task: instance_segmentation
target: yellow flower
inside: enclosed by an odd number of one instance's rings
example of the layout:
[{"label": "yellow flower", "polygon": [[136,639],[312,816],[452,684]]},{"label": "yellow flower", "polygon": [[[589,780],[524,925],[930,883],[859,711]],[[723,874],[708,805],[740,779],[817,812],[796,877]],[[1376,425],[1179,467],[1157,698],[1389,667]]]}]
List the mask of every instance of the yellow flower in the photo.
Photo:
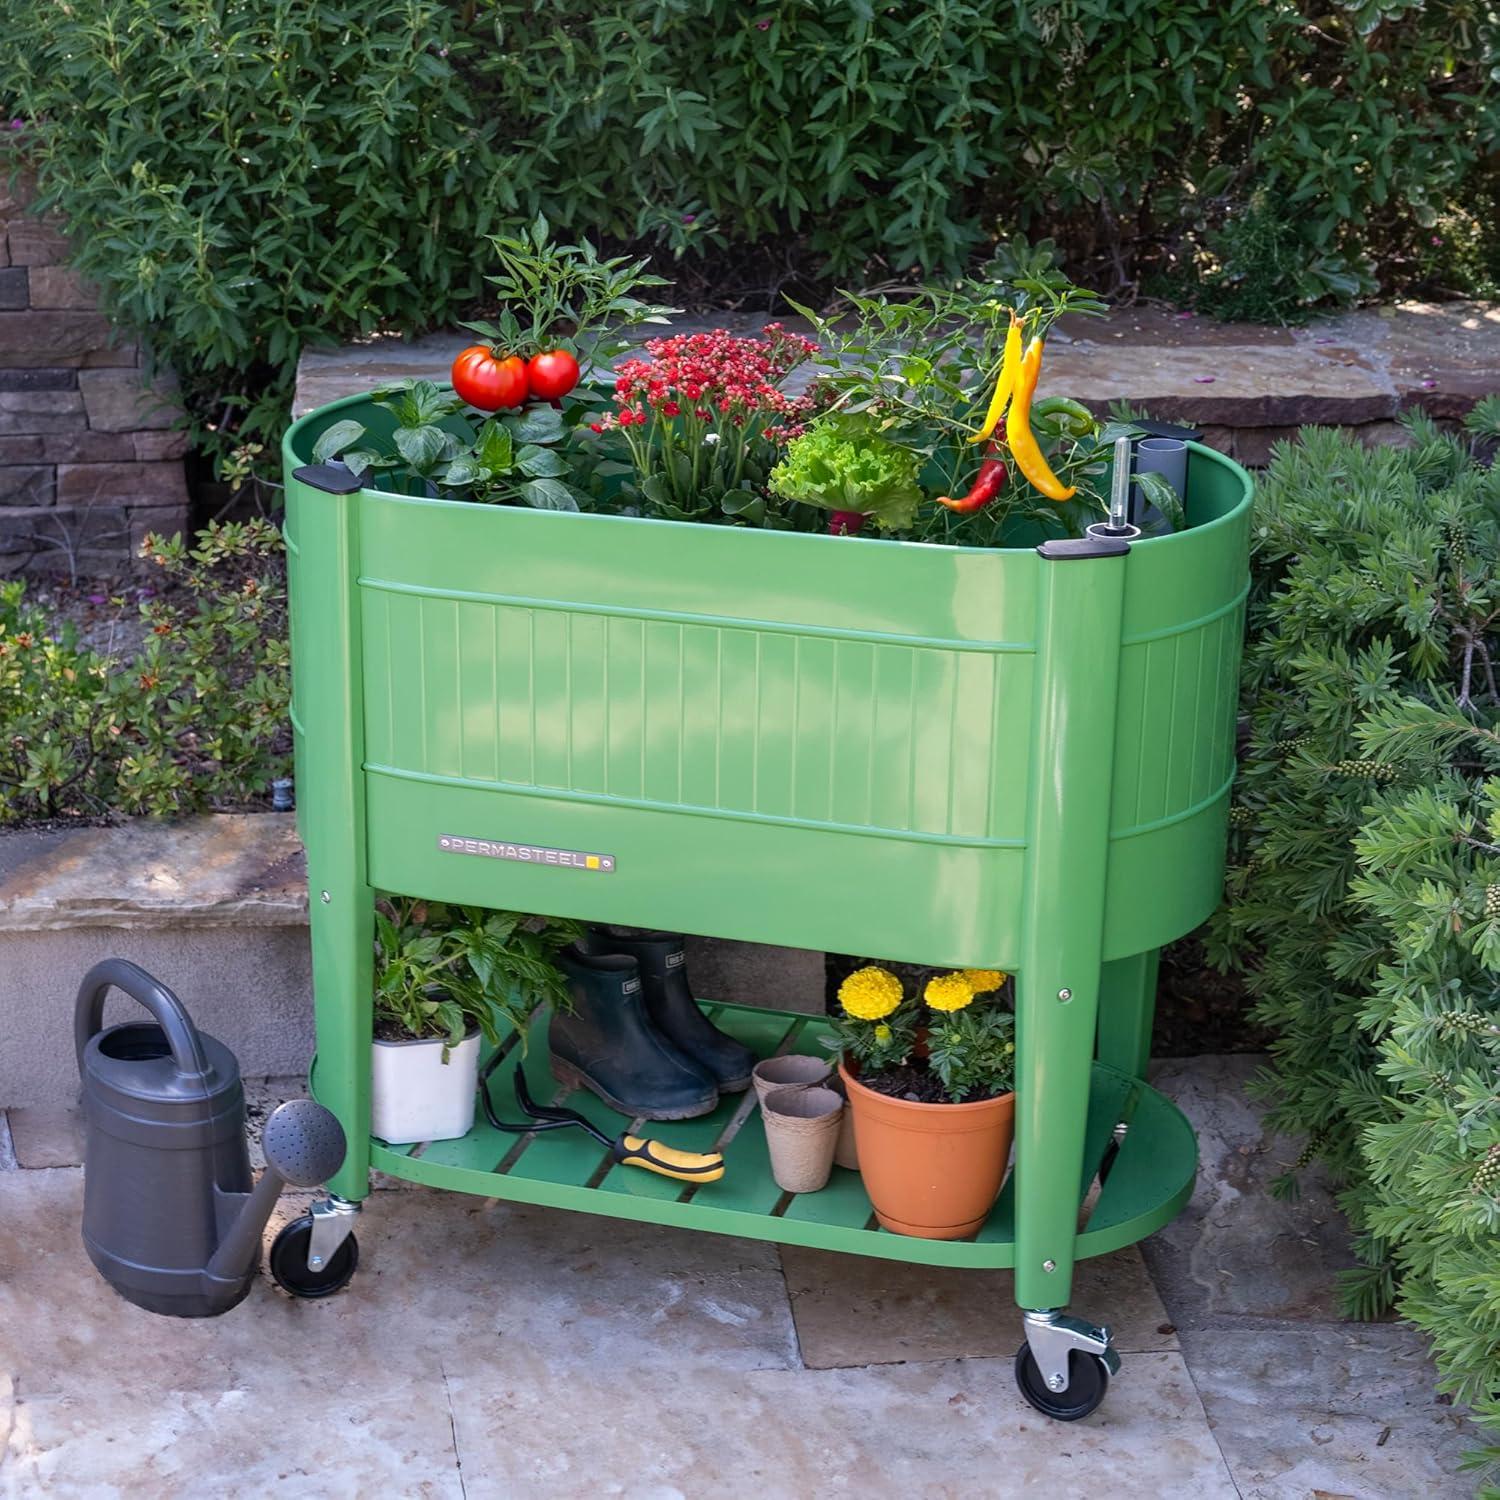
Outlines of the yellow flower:
[{"label": "yellow flower", "polygon": [[902,985],[892,973],[870,965],[851,974],[841,983],[838,998],[845,1013],[854,1018],[869,1021],[878,1021],[894,1012],[902,1000]]},{"label": "yellow flower", "polygon": [[954,973],[935,977],[928,981],[924,993],[927,1005],[932,1009],[944,1012],[953,1012],[967,1007],[973,1001],[974,993],[964,974]]},{"label": "yellow flower", "polygon": [[888,1024],[880,1023],[875,1028],[874,1035],[877,1042],[881,1044],[886,1044],[891,1041],[893,1034],[892,1029]]},{"label": "yellow flower", "polygon": [[976,996],[986,994],[999,989],[1006,981],[1008,976],[1001,971],[978,969],[965,969],[960,973]]}]

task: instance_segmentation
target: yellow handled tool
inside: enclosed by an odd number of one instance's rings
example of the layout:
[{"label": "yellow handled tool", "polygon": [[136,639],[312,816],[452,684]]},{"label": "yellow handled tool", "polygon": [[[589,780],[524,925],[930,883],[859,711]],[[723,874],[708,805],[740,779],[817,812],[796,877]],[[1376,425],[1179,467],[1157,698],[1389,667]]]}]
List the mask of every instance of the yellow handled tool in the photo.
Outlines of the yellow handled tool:
[{"label": "yellow handled tool", "polygon": [[[724,1161],[719,1153],[698,1153],[685,1151],[665,1145],[659,1141],[623,1134],[610,1145],[616,1160],[622,1164],[636,1166],[665,1176],[693,1182],[711,1182],[720,1180],[724,1174]],[[596,1132],[596,1138],[602,1138],[602,1132]]]},{"label": "yellow handled tool", "polygon": [[611,1152],[616,1162],[689,1183],[715,1182],[723,1177],[725,1168],[722,1154],[684,1151],[655,1140],[624,1133],[612,1139],[579,1112],[559,1106],[538,1106],[529,1095],[521,1065],[517,1065],[514,1081],[517,1102],[528,1118],[524,1123],[504,1122],[498,1117],[489,1093],[488,1080],[501,1058],[498,1052],[485,1066],[479,1077],[479,1095],[487,1120],[493,1128],[513,1134],[568,1127],[579,1127]]}]

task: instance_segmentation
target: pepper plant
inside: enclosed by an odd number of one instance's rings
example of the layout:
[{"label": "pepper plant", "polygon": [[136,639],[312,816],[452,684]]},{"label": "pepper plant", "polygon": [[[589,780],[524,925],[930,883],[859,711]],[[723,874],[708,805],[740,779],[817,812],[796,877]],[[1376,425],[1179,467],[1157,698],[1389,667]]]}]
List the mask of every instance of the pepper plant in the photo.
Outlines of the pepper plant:
[{"label": "pepper plant", "polygon": [[508,1022],[524,1039],[528,1017],[541,1004],[568,1005],[566,985],[552,958],[560,949],[581,936],[581,925],[566,919],[534,918],[511,912],[387,897],[376,904],[375,1027],[415,1039],[444,1039],[444,1056],[475,1029],[493,1046],[501,1040],[500,1022]]}]

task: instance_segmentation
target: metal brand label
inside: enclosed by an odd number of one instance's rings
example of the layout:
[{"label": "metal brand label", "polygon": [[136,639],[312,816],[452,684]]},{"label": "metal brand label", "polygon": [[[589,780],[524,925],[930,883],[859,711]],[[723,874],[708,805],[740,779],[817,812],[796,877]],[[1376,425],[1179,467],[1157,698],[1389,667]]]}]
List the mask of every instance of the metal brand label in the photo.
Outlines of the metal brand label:
[{"label": "metal brand label", "polygon": [[595,852],[564,849],[498,840],[473,838],[451,835],[438,835],[437,844],[439,851],[486,857],[524,863],[602,873],[613,873],[617,864],[614,856]]}]

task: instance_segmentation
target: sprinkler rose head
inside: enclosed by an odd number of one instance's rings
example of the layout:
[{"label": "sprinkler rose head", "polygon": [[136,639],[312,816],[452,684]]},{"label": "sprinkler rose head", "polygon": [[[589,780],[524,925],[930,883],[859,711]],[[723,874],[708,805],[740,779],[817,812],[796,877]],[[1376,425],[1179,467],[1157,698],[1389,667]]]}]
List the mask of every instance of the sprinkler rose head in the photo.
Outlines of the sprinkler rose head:
[{"label": "sprinkler rose head", "polygon": [[289,1185],[312,1188],[326,1182],[343,1164],[347,1143],[342,1127],[331,1112],[311,1099],[299,1099],[283,1103],[268,1118],[262,1134],[262,1145],[268,1168]]}]

